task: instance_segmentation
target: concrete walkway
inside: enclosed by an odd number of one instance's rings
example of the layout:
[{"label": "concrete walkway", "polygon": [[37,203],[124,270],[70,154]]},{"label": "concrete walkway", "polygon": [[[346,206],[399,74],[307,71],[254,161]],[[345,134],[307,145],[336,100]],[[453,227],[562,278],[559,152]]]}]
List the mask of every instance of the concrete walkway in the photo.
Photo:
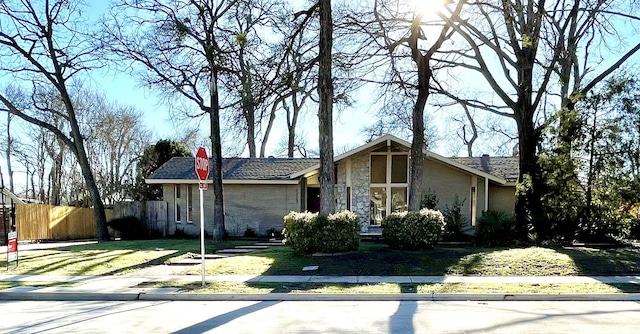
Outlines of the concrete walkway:
[{"label": "concrete walkway", "polygon": [[[336,295],[332,296],[313,294],[296,295],[292,294],[266,294],[260,295],[180,293],[177,288],[151,288],[142,283],[169,282],[186,282],[196,283],[201,282],[202,277],[197,275],[181,276],[177,275],[155,276],[66,276],[40,275],[5,275],[0,275],[1,282],[45,282],[70,283],[74,286],[39,287],[35,286],[19,286],[6,289],[0,291],[0,300],[37,300],[41,299],[54,300],[66,299],[96,300],[138,300],[142,298],[158,300],[236,300],[240,299],[261,300],[297,300],[301,299],[326,300],[340,300],[344,298],[351,300],[386,300],[390,299],[435,300],[492,300],[567,300],[640,300],[640,294],[619,293],[611,294],[552,295],[546,294],[393,294],[383,295]],[[371,283],[509,283],[536,284],[575,284],[594,283],[617,284],[625,283],[632,284],[640,284],[640,276],[508,276],[492,277],[470,276],[298,276],[290,275],[266,276],[215,275],[206,277],[206,282],[253,282],[286,283],[343,283],[348,284]]]}]

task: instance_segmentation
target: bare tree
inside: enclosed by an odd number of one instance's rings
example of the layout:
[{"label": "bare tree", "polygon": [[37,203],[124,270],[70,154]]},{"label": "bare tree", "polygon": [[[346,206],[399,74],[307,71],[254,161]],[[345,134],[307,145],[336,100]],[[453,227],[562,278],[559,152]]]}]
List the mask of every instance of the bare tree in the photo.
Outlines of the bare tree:
[{"label": "bare tree", "polygon": [[[224,91],[235,99],[228,110],[230,121],[228,125],[230,129],[236,129],[244,133],[250,157],[257,157],[257,144],[263,121],[269,118],[267,114],[270,104],[271,96],[276,94],[281,88],[282,63],[287,57],[287,50],[282,51],[276,46],[285,37],[279,26],[287,24],[281,21],[289,19],[290,9],[286,7],[282,1],[264,0],[243,0],[236,3],[221,22],[221,29],[228,33],[220,36],[229,47],[225,62],[225,71],[221,72],[221,81]],[[263,141],[267,140],[269,133],[265,131],[262,136]]]},{"label": "bare tree", "polygon": [[[413,14],[406,14],[411,7],[409,3],[399,4],[382,0],[376,0],[374,10],[375,20],[378,26],[374,35],[382,37],[384,47],[389,51],[394,80],[402,87],[407,85],[395,60],[397,52],[406,57],[410,57],[416,65],[416,82],[412,85],[418,90],[412,113],[412,124],[411,128],[413,132],[411,150],[411,165],[408,200],[408,208],[412,211],[418,210],[422,189],[425,141],[424,132],[424,110],[432,88],[433,69],[434,54],[439,51],[445,42],[450,39],[455,31],[452,26],[453,24],[450,18],[459,15],[466,1],[460,0],[448,14],[449,20],[438,22],[427,22],[424,11]],[[436,31],[436,37],[428,48],[424,46],[427,37],[423,25],[427,26]],[[407,15],[413,15],[412,19],[408,20],[410,24],[407,28],[405,23]],[[405,29],[405,33],[398,37],[400,29]],[[407,52],[403,54],[401,48],[406,48]]]},{"label": "bare tree", "polygon": [[[230,33],[219,28],[222,20],[238,4],[238,0],[216,1],[181,0],[174,1],[150,0],[146,1],[122,0],[113,9],[110,22],[105,25],[106,37],[111,51],[127,60],[131,61],[142,82],[164,94],[169,102],[173,99],[181,99],[197,107],[198,112],[192,116],[209,115],[210,131],[214,201],[214,224],[212,232],[214,241],[222,241],[225,235],[224,212],[222,184],[222,165],[220,127],[221,101],[219,90],[219,76],[228,69],[223,64],[230,51],[230,46],[223,43]],[[127,16],[131,11],[135,11],[135,16]]]},{"label": "bare tree", "polygon": [[0,94],[0,102],[4,105],[3,109],[26,121],[51,131],[70,148],[79,162],[83,177],[90,192],[95,212],[99,240],[109,240],[103,203],[87,157],[83,138],[68,88],[69,82],[75,75],[100,65],[95,61],[96,47],[88,43],[88,36],[80,32],[83,23],[80,19],[80,5],[67,1],[42,1],[9,0],[0,2],[0,46],[1,72],[33,83],[33,89],[54,88],[59,94],[65,108],[59,111],[53,110],[48,112],[60,114],[68,122],[71,134],[64,133],[56,126],[19,107],[4,94]]}]

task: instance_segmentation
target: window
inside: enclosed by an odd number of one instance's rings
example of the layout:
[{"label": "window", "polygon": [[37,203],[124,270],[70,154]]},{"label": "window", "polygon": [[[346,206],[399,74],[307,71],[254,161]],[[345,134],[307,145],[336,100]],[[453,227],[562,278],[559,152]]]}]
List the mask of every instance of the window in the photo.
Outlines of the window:
[{"label": "window", "polygon": [[346,190],[346,209],[350,211],[351,209],[351,187],[347,187]]},{"label": "window", "polygon": [[375,225],[379,225],[389,212],[407,211],[408,164],[408,152],[392,152],[389,148],[386,152],[375,151],[371,154],[370,167],[370,224]]},{"label": "window", "polygon": [[477,213],[476,207],[477,203],[477,194],[476,187],[472,185],[471,190],[471,194],[470,198],[471,198],[470,204],[471,216],[471,225],[474,226],[476,225]]},{"label": "window", "polygon": [[193,185],[189,184],[188,186],[187,184],[187,191],[186,195],[187,199],[187,219],[186,217],[187,222],[193,222]]},{"label": "window", "polygon": [[407,187],[391,187],[391,203],[392,207],[391,208],[392,212],[398,212],[407,211]]},{"label": "window", "polygon": [[387,203],[386,188],[384,187],[370,187],[370,225],[380,225],[382,220],[386,217],[386,201]]},{"label": "window", "polygon": [[386,183],[387,165],[386,161],[387,157],[386,155],[372,155],[371,158],[371,184],[378,183]]},{"label": "window", "polygon": [[391,183],[407,183],[408,173],[407,175],[408,159],[408,155],[392,155],[392,166]]},{"label": "window", "polygon": [[181,197],[181,185],[177,184],[175,185],[174,186],[174,191],[175,215],[175,219],[176,223],[180,223],[181,221],[181,205],[180,201]]}]

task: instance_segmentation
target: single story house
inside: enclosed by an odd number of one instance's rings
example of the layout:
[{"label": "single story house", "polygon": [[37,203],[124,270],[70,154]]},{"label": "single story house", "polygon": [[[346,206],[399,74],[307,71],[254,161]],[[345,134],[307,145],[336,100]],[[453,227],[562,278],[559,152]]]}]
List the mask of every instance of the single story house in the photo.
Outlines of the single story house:
[{"label": "single story house", "polygon": [[[319,159],[281,158],[223,158],[223,184],[226,229],[230,235],[243,235],[248,228],[259,234],[282,229],[284,215],[291,211],[319,211]],[[380,223],[387,213],[406,210],[410,168],[410,143],[391,135],[386,135],[335,157],[336,173],[336,210],[350,209],[360,216],[362,233],[380,233]],[[514,212],[515,186],[518,175],[518,157],[506,157],[447,158],[425,150],[423,189],[435,192],[439,200],[438,210],[452,205],[456,194],[463,202],[462,211],[470,224],[474,226],[482,211],[490,209]],[[173,235],[177,230],[189,235],[198,235],[200,230],[198,180],[195,173],[194,158],[171,158],[145,180],[150,184],[161,184],[163,188],[163,198],[168,204],[168,232]],[[205,211],[205,230],[210,230],[213,220],[213,191],[204,191]]]}]

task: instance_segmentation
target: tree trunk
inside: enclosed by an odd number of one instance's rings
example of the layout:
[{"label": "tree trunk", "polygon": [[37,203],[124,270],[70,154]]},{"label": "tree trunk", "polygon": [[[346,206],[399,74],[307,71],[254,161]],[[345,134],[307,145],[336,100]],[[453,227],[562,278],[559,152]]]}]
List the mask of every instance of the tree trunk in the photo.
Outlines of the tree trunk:
[{"label": "tree trunk", "polygon": [[270,112],[268,121],[267,126],[265,130],[261,145],[260,152],[260,157],[263,158],[265,157],[266,149],[267,142],[274,124],[276,118],[276,114],[277,106],[280,103],[281,99],[277,99],[273,104],[271,107],[271,111]]},{"label": "tree trunk", "polygon": [[[522,120],[517,120],[518,131],[519,135],[519,170],[518,185],[516,188],[516,197],[515,212],[517,222],[522,231],[528,231],[533,227],[540,238],[545,239],[549,232],[548,224],[544,221],[543,216],[542,203],[540,198],[543,185],[538,164],[536,151],[539,140],[539,136],[538,132],[535,128],[532,117]],[[531,115],[534,113],[528,112],[522,113]]]},{"label": "tree trunk", "polygon": [[244,54],[245,50],[241,44],[239,55],[240,70],[242,89],[242,100],[241,102],[247,127],[247,131],[246,135],[250,158],[256,158],[255,128],[255,103],[252,90],[252,78],[245,60]]},{"label": "tree trunk", "polygon": [[106,223],[107,223],[104,205],[87,157],[83,141],[77,121],[75,117],[75,112],[68,99],[65,99],[65,104],[69,103],[67,106],[68,110],[72,110],[69,113],[69,119],[71,127],[71,133],[73,138],[74,148],[83,177],[89,190],[94,209],[98,235],[98,240],[103,241],[108,241],[110,238]]},{"label": "tree trunk", "polygon": [[319,139],[320,161],[320,214],[332,214],[335,210],[335,203],[334,186],[335,182],[333,144],[332,112],[333,94],[332,69],[332,34],[333,30],[331,0],[319,0],[320,26],[318,89],[319,97]]},{"label": "tree trunk", "polygon": [[6,157],[7,169],[9,184],[9,189],[13,194],[14,190],[13,173],[11,162],[12,146],[12,140],[10,130],[10,125],[12,116],[11,113],[7,112],[7,138]]},{"label": "tree trunk", "polygon": [[220,135],[220,118],[219,99],[217,81],[217,70],[212,66],[211,74],[210,97],[210,108],[209,113],[211,137],[211,148],[212,146],[211,158],[213,162],[212,166],[214,199],[214,221],[212,233],[212,241],[217,242],[224,241],[226,236],[223,200],[222,167],[221,140]]},{"label": "tree trunk", "polygon": [[424,136],[424,111],[429,95],[429,83],[431,76],[431,71],[429,67],[429,59],[423,56],[416,60],[418,68],[418,94],[416,102],[414,106],[412,115],[413,129],[413,138],[411,148],[411,163],[408,206],[408,211],[418,211],[420,208],[420,204],[422,189],[423,178],[424,154],[425,141]]}]

